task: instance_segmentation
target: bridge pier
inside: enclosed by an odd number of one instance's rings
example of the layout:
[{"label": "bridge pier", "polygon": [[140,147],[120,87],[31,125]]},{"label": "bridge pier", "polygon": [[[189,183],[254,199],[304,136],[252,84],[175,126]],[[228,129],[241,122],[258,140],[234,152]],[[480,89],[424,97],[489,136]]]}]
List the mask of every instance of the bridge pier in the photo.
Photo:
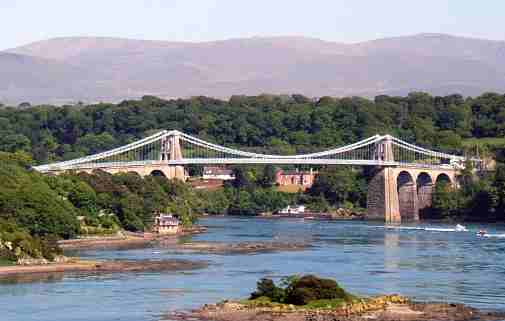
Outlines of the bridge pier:
[{"label": "bridge pier", "polygon": [[367,200],[367,219],[376,220],[383,220],[386,222],[401,222],[401,218],[399,206],[399,202],[397,190],[397,184],[394,169],[390,167],[383,167],[378,170],[370,182],[368,187]]},{"label": "bridge pier", "polygon": [[448,180],[452,184],[456,184],[456,178],[457,170],[453,169],[424,169],[395,166],[389,167],[378,167],[375,174],[369,184],[367,195],[367,209],[366,218],[372,220],[382,220],[388,223],[399,223],[407,221],[419,221],[419,212],[432,206],[432,195],[436,182],[442,180]]}]

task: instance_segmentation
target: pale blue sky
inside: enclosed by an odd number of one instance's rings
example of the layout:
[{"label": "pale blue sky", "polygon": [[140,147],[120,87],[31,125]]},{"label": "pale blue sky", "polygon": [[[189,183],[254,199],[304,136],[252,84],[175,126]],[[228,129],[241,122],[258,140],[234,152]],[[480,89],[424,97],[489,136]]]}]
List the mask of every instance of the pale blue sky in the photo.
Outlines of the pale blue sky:
[{"label": "pale blue sky", "polygon": [[326,40],[344,42],[356,42],[384,37],[399,36],[425,32],[440,33],[501,40],[505,40],[505,0],[476,1],[472,0],[264,0],[75,0],[0,0],[0,50],[54,37],[71,36],[102,36],[160,40],[191,41],[203,41],[256,36],[299,35],[320,38]]}]

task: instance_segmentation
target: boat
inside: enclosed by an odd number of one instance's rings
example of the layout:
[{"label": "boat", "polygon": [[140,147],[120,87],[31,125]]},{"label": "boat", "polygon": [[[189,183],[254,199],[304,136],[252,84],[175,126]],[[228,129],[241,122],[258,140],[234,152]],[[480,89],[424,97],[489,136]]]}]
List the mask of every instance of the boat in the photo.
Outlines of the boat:
[{"label": "boat", "polygon": [[466,232],[469,230],[466,227],[460,224],[457,224],[455,228],[456,231],[461,232]]}]

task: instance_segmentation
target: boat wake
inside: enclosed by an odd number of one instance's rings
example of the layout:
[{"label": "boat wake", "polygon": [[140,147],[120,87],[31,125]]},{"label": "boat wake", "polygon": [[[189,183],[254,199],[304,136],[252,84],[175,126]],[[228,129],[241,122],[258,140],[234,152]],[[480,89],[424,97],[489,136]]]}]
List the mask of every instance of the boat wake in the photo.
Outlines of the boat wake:
[{"label": "boat wake", "polygon": [[459,224],[454,227],[455,228],[429,227],[405,226],[389,225],[383,226],[383,228],[390,230],[410,230],[421,231],[442,232],[468,232],[468,229],[464,226]]},{"label": "boat wake", "polygon": [[501,238],[505,239],[505,234],[484,234],[482,235],[477,235],[479,236],[487,238],[498,238],[503,239]]}]

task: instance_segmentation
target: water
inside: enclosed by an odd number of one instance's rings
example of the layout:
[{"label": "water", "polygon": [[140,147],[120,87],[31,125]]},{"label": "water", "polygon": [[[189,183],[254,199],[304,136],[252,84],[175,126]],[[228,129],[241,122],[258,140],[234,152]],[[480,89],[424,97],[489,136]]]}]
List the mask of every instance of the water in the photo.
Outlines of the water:
[{"label": "water", "polygon": [[246,255],[217,255],[178,253],[166,247],[124,250],[88,251],[79,253],[89,258],[126,259],[157,259],[178,258],[211,261],[209,268],[188,272],[90,275],[58,276],[35,282],[0,282],[0,308],[2,321],[56,321],[83,320],[90,321],[127,320],[160,320],[168,311],[189,309],[228,298],[247,297],[260,277],[279,278],[289,274],[311,273],[334,278],[349,291],[362,295],[398,293],[422,300],[440,300],[463,303],[479,308],[505,310],[505,238],[505,227],[485,226],[490,237],[477,237],[476,233],[481,226],[468,226],[469,232],[450,231],[455,226],[441,225],[425,225],[403,228],[386,228],[375,223],[253,219],[221,218],[205,220],[201,223],[210,226],[209,233],[196,236],[192,240],[229,242],[282,240],[309,241],[315,246],[304,251]]}]

